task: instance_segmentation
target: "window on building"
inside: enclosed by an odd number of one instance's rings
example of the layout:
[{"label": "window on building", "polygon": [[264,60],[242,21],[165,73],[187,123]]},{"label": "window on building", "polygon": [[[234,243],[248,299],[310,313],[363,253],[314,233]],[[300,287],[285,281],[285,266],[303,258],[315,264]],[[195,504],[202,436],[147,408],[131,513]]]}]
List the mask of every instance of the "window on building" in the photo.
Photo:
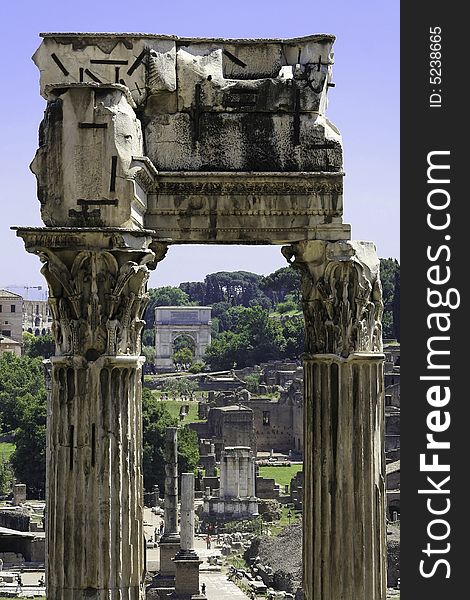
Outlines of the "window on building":
[{"label": "window on building", "polygon": [[3,307],[0,303],[0,314],[2,311]]},{"label": "window on building", "polygon": [[268,426],[266,425],[270,425],[270,412],[268,411],[263,411],[263,425]]},{"label": "window on building", "polygon": [[12,304],[11,307],[11,311],[12,313],[16,312],[16,305]]},{"label": "window on building", "polygon": [[7,337],[11,337],[11,330],[2,330],[2,335],[6,336]]}]

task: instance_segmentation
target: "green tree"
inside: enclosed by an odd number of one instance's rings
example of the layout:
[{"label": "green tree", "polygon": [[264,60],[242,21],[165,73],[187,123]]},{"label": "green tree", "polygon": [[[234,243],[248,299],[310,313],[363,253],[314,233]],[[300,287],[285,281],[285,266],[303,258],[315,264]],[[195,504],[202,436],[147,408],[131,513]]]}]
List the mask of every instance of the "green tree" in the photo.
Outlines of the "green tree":
[{"label": "green tree", "polygon": [[277,270],[273,273],[264,277],[260,283],[260,287],[268,297],[272,300],[273,304],[277,304],[283,301],[287,294],[292,294],[298,303],[300,299],[300,290],[301,274],[299,270],[294,268],[291,265]]},{"label": "green tree", "polygon": [[185,306],[190,304],[189,296],[181,289],[177,287],[167,286],[149,289],[148,292],[150,299],[145,312],[144,319],[146,323],[145,328],[147,330],[153,330],[155,323],[155,308],[159,306]]},{"label": "green tree", "polygon": [[47,359],[55,354],[55,343],[52,335],[50,333],[40,336],[34,336],[32,340],[29,341],[29,347],[27,353],[31,358],[40,357]]},{"label": "green tree", "polygon": [[397,302],[395,302],[395,293],[397,285],[399,290],[399,265],[397,260],[392,258],[386,259],[381,258],[380,261],[380,276],[382,284],[384,311],[382,322],[384,338],[394,338],[396,333],[394,325],[394,313],[396,318],[398,310],[397,305],[399,302],[399,291]]},{"label": "green tree", "polygon": [[0,454],[0,496],[8,495],[11,490],[13,479],[13,473],[11,465],[9,459],[4,456]]},{"label": "green tree", "polygon": [[253,348],[249,340],[246,335],[236,333],[232,331],[224,331],[207,347],[204,359],[206,363],[210,366],[211,370],[224,370],[242,366],[248,353],[252,352]]},{"label": "green tree", "polygon": [[285,340],[282,334],[282,326],[277,319],[270,318],[269,312],[258,306],[250,308],[240,307],[234,307],[227,311],[225,325],[229,330],[223,331],[211,344],[206,351],[205,359],[212,369],[228,369],[236,366],[240,368],[279,358],[285,349]]},{"label": "green tree", "polygon": [[198,438],[197,433],[187,425],[179,428],[178,433],[178,472],[181,474],[194,472],[199,462],[200,456]]},{"label": "green tree", "polygon": [[26,484],[29,491],[34,497],[44,498],[45,490],[46,448],[46,392],[44,388],[35,395],[28,393],[18,399],[20,410],[18,426],[15,432],[15,450],[11,457],[11,463],[17,480]]},{"label": "green tree", "polygon": [[23,353],[29,355],[29,351],[31,346],[32,341],[37,337],[33,334],[27,331],[22,333],[23,349]]},{"label": "green tree", "polygon": [[305,327],[303,315],[296,315],[289,318],[285,318],[281,320],[282,332],[285,342],[284,357],[291,359],[298,359],[304,351],[305,345]]},{"label": "green tree", "polygon": [[175,352],[172,357],[174,364],[179,365],[191,365],[193,361],[193,354],[190,348],[184,347]]},{"label": "green tree", "polygon": [[[164,454],[165,442],[165,431],[167,427],[176,427],[178,423],[170,414],[163,403],[156,398],[149,390],[144,388],[143,393],[143,465],[144,487],[147,491],[151,491],[154,485],[158,485],[163,491],[165,476],[165,458]],[[185,426],[178,429],[178,472],[193,472],[199,461],[199,455],[197,433]]]},{"label": "green tree", "polygon": [[271,304],[269,299],[260,287],[260,284],[263,279],[261,275],[244,271],[240,271],[228,272],[222,271],[206,275],[204,283],[198,282],[187,282],[180,284],[180,288],[187,293],[191,300],[199,304],[213,305],[226,302],[233,306],[243,306],[248,307],[255,304],[270,308]]},{"label": "green tree", "polygon": [[146,329],[143,331],[142,338],[142,345],[145,346],[150,347],[154,347],[155,345],[155,335],[154,328],[150,329]]},{"label": "green tree", "polygon": [[13,431],[20,425],[21,413],[21,404],[18,400],[23,397],[28,393],[33,397],[40,393],[44,393],[44,371],[41,358],[35,358],[33,359],[28,356],[17,357],[11,353],[5,353],[0,356],[0,419],[4,432]]},{"label": "green tree", "polygon": [[283,301],[278,303],[275,307],[275,310],[281,314],[288,313],[286,312],[296,311],[300,310],[299,302],[295,298],[294,294],[286,294]]},{"label": "green tree", "polygon": [[176,397],[177,396],[188,396],[197,389],[197,382],[193,380],[186,377],[172,377],[165,380],[163,387],[163,391],[171,394]]},{"label": "green tree", "polygon": [[155,362],[156,352],[155,348],[152,346],[143,346],[142,349],[142,353],[145,357],[147,362],[152,364]]},{"label": "green tree", "polygon": [[174,352],[184,349],[189,349],[193,355],[194,354],[196,345],[194,338],[189,335],[184,334],[179,336],[174,340],[173,347]]},{"label": "green tree", "polygon": [[150,390],[144,388],[142,396],[143,432],[143,471],[144,487],[148,492],[157,484],[162,490],[164,489],[165,469],[164,447],[165,443],[165,431],[166,427],[173,427],[177,426],[177,420],[173,418],[165,407],[164,403],[157,400]]},{"label": "green tree", "polygon": [[259,393],[259,387],[261,379],[261,376],[259,372],[254,372],[249,374],[244,377],[244,380],[246,384],[246,388],[252,393],[255,394]]}]

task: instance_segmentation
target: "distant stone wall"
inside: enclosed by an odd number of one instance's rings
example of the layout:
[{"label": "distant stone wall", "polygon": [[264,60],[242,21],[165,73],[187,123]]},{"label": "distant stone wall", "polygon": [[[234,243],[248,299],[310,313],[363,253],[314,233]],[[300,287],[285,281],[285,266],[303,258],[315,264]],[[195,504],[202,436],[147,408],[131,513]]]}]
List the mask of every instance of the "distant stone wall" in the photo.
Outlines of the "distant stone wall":
[{"label": "distant stone wall", "polygon": [[0,512],[0,527],[4,527],[10,529],[27,532],[30,531],[30,516],[27,511],[2,509]]}]

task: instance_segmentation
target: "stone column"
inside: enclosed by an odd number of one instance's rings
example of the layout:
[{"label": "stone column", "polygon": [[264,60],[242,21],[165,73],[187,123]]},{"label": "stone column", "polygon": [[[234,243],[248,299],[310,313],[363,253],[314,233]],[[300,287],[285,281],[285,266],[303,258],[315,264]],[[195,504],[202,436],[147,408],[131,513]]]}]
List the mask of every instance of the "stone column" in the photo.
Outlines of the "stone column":
[{"label": "stone column", "polygon": [[178,477],[177,454],[177,428],[173,427],[166,428],[165,451],[165,489],[164,512],[164,523],[165,525],[164,534],[160,540],[160,576],[173,578],[175,574],[175,568],[173,560],[180,547],[180,536],[178,532]]},{"label": "stone column", "polygon": [[175,592],[172,597],[175,599],[180,598],[195,600],[197,598],[203,598],[206,596],[200,596],[199,583],[199,565],[202,563],[194,549],[194,473],[183,473],[181,477],[181,524],[180,528],[181,538],[181,546],[179,551],[174,560],[176,570],[175,583]]},{"label": "stone column", "polygon": [[305,600],[355,600],[360,597],[369,600],[384,600],[386,596],[385,462],[384,455],[383,360],[381,334],[382,303],[379,264],[374,245],[369,242],[339,242],[309,241],[283,248],[283,253],[290,262],[302,270],[302,299],[306,330],[306,352],[304,356],[304,462],[303,583]]},{"label": "stone column", "polygon": [[180,544],[181,550],[184,552],[194,551],[194,473],[183,473],[181,476],[181,485],[180,534],[181,539]]},{"label": "stone column", "polygon": [[166,250],[161,246],[159,257],[150,248],[152,241],[150,232],[113,229],[19,229],[28,251],[38,255],[44,264],[42,271],[49,285],[49,302],[53,318],[53,329],[56,345],[56,356],[52,358],[51,389],[48,405],[47,473],[47,600],[143,600],[144,563],[141,392],[142,363],[140,339],[147,296],[145,291],[150,269]]}]

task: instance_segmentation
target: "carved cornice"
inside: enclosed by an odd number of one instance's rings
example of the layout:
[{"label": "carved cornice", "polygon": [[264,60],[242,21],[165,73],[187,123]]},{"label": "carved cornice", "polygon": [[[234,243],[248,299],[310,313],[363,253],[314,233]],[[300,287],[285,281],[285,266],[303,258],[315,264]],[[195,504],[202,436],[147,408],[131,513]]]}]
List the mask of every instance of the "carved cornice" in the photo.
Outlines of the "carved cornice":
[{"label": "carved cornice", "polygon": [[347,357],[356,352],[382,352],[382,327],[381,323],[383,311],[382,291],[379,273],[379,263],[373,244],[365,242],[330,242],[315,241],[300,243],[282,248],[283,254],[292,265],[302,269],[302,302],[306,326],[306,353],[311,354],[329,354]]},{"label": "carved cornice", "polygon": [[130,168],[136,167],[133,177],[147,193],[151,192],[155,186],[155,180],[158,175],[158,171],[148,157],[133,157]]}]

